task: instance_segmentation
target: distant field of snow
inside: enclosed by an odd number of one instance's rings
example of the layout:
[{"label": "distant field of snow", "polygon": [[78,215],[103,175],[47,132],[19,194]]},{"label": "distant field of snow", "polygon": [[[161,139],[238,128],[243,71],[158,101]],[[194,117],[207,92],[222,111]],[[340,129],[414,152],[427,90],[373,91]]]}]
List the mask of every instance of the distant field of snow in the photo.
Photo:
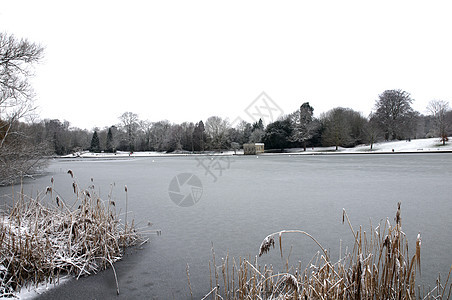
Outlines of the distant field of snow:
[{"label": "distant field of snow", "polygon": [[[376,143],[373,146],[372,152],[423,152],[446,151],[452,151],[452,143],[447,143],[443,146],[439,138],[430,138],[428,139],[420,139],[408,141],[392,141]],[[341,152],[370,152],[370,145],[360,145],[350,149],[341,149]]]},{"label": "distant field of snow", "polygon": [[[234,151],[210,152],[206,152],[201,154],[197,153],[191,153],[187,151],[176,152],[170,153],[151,151],[141,152],[135,152],[129,153],[131,152],[118,151],[115,153],[95,153],[87,151],[64,155],[66,156],[59,156],[62,158],[94,158],[113,159],[117,158],[140,157],[146,157],[169,156],[176,156],[199,155],[233,155]],[[235,153],[239,154],[243,154],[243,150],[239,150]]]},{"label": "distant field of snow", "polygon": [[402,152],[416,153],[423,152],[433,152],[452,151],[452,142],[447,142],[443,146],[439,138],[430,138],[428,139],[419,139],[408,141],[392,141],[375,143],[372,150],[370,150],[370,145],[359,145],[353,148],[344,148],[340,147],[336,152],[334,145],[333,147],[325,147],[307,148],[306,153],[300,148],[292,149],[288,149],[287,152],[300,154],[304,153],[308,154],[311,153],[376,153],[395,152],[393,153]]}]

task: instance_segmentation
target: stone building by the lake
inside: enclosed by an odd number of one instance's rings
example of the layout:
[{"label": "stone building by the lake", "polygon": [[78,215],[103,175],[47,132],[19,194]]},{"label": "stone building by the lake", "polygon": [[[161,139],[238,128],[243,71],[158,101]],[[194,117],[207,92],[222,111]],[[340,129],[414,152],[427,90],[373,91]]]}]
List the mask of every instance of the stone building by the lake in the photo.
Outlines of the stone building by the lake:
[{"label": "stone building by the lake", "polygon": [[254,155],[262,153],[264,153],[264,143],[248,143],[243,145],[244,155]]}]

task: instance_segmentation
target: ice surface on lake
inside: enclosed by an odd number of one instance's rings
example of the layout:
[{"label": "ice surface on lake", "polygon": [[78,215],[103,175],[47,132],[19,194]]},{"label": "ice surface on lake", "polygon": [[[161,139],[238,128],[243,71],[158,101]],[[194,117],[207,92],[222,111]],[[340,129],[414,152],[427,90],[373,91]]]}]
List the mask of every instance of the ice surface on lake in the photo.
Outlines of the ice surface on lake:
[{"label": "ice surface on lake", "polygon": [[[209,263],[211,259],[211,242],[214,244],[217,263],[229,252],[230,257],[253,257],[258,254],[260,244],[268,234],[285,229],[300,229],[308,232],[330,251],[333,261],[339,257],[339,246],[342,239],[343,254],[347,245],[352,246],[352,236],[347,225],[342,225],[342,208],[346,209],[356,231],[363,224],[363,230],[370,231],[370,222],[375,226],[387,217],[393,224],[398,202],[402,202],[402,227],[410,243],[410,252],[414,250],[417,233],[422,232],[422,281],[434,286],[438,271],[445,278],[452,262],[451,246],[452,226],[450,192],[452,177],[452,154],[358,155],[309,156],[272,156],[260,155],[258,160],[254,157],[236,156],[229,169],[224,170],[215,183],[198,165],[195,157],[157,157],[128,160],[78,161],[56,160],[49,165],[49,175],[25,183],[24,190],[33,193],[48,186],[52,175],[55,180],[55,189],[69,204],[74,197],[71,190],[72,178],[65,172],[72,169],[81,186],[89,186],[91,176],[97,189],[105,199],[110,191],[110,185],[114,183],[113,197],[119,210],[125,210],[125,195],[122,187],[127,184],[129,218],[134,218],[139,227],[145,227],[150,220],[156,229],[162,229],[162,236],[152,236],[151,241],[141,249],[131,249],[122,261],[116,265],[122,299],[154,297],[160,299],[190,299],[186,275],[186,264],[190,265],[190,279],[195,299],[199,299],[210,290]],[[101,299],[116,297],[114,277],[110,269],[95,276],[72,281],[45,294],[45,299],[96,298]],[[203,195],[197,204],[190,207],[179,207],[169,198],[168,187],[173,177],[184,172],[195,174],[203,183]],[[309,240],[298,236],[286,237],[283,248],[286,256],[293,245],[290,263],[295,264],[301,261],[304,266],[319,249]],[[279,270],[284,265],[277,250],[258,259],[263,264],[272,264]],[[1,188],[0,195],[10,192],[12,188]]]}]

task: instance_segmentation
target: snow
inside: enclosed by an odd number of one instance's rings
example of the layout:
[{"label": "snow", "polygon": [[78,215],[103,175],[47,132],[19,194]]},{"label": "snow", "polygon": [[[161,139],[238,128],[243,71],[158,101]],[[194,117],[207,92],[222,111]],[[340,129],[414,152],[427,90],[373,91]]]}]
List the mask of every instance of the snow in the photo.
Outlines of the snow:
[{"label": "snow", "polygon": [[430,138],[428,139],[419,139],[408,141],[405,140],[401,141],[391,141],[374,143],[372,151],[370,148],[370,144],[363,145],[359,145],[353,148],[347,148],[339,147],[337,151],[335,151],[335,147],[327,147],[307,148],[305,153],[302,148],[290,149],[286,151],[292,154],[312,154],[317,153],[321,154],[342,153],[357,153],[355,154],[366,153],[415,153],[438,152],[452,151],[452,143],[447,141],[445,146],[438,138]]},{"label": "snow", "polygon": [[[79,152],[59,157],[63,158],[95,158],[112,159],[121,158],[144,157],[158,157],[165,156],[163,157],[180,156],[186,156],[209,155],[215,156],[220,155],[233,155],[235,151],[230,150],[226,151],[216,152],[192,153],[187,151],[174,152],[170,153],[151,151],[143,152],[130,152],[118,151],[115,153],[95,153],[87,151]],[[243,150],[237,150],[236,153],[239,154],[243,154]]]},{"label": "snow", "polygon": [[[431,138],[427,139],[414,139],[410,141],[392,141],[375,143],[372,150],[370,150],[370,145],[359,145],[353,148],[345,148],[341,147],[336,151],[334,146],[332,147],[325,147],[307,148],[306,152],[301,148],[285,149],[286,154],[315,154],[346,153],[389,153],[393,152],[397,153],[411,153],[434,152],[452,151],[452,142],[446,142],[446,145],[443,145],[439,138]],[[170,153],[160,152],[127,152],[119,151],[115,153],[94,153],[86,151],[87,152],[79,152],[61,157],[64,158],[96,158],[111,159],[122,158],[145,157],[158,157],[209,155],[233,155],[234,151],[211,152],[199,153],[192,153],[188,151],[182,151]],[[236,151],[236,154],[243,154],[243,149]]]},{"label": "snow", "polygon": [[[422,139],[407,141],[397,141],[378,143],[374,144],[373,151],[378,152],[392,152],[392,148],[395,152],[420,152],[443,151],[452,151],[452,143],[445,142],[447,144],[443,146],[441,141],[437,138],[430,138],[428,139]],[[369,151],[370,147],[369,145],[365,146],[359,146],[354,148],[354,151]]]},{"label": "snow", "polygon": [[33,285],[29,287],[24,287],[17,293],[15,295],[16,298],[22,300],[34,299],[40,295],[44,294],[44,293],[53,288],[59,285],[61,285],[69,281],[72,277],[68,275],[59,278],[58,282],[54,284],[52,283],[40,283],[37,287]]},{"label": "snow", "polygon": [[[15,298],[23,300],[29,299],[33,299],[58,285],[64,284],[72,278],[68,274],[60,277],[56,283],[49,283],[43,282],[38,284],[37,286],[32,284],[23,287],[16,293],[14,295]],[[8,218],[3,217],[1,221],[3,226],[11,231],[11,233],[18,236],[28,234],[29,232],[30,226],[27,226],[27,224],[22,224],[21,226],[17,226],[13,223],[10,222]],[[0,271],[6,271],[7,269],[2,265],[0,265]]]}]

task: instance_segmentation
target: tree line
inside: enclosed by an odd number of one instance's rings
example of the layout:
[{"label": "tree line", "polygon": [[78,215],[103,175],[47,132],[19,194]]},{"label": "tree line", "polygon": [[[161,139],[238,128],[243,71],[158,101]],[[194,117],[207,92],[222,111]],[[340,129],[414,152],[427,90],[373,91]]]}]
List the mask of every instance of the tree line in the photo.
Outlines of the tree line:
[{"label": "tree line", "polygon": [[30,175],[45,162],[44,158],[50,155],[60,155],[89,150],[95,152],[138,151],[158,151],[167,152],[182,151],[193,152],[235,150],[241,148],[244,143],[264,142],[266,150],[281,151],[286,148],[297,147],[304,148],[322,146],[348,147],[367,143],[371,147],[378,140],[411,139],[430,137],[440,137],[443,143],[447,142],[447,137],[452,134],[452,113],[447,102],[443,100],[432,100],[427,107],[429,114],[425,116],[412,109],[413,100],[408,92],[401,90],[386,90],[379,95],[372,113],[368,117],[350,108],[336,107],[314,118],[314,109],[309,102],[300,103],[299,109],[269,124],[263,124],[262,120],[251,122],[243,121],[233,127],[227,119],[217,116],[213,116],[204,121],[176,124],[166,120],[154,122],[147,120],[140,120],[136,113],[126,112],[119,116],[117,124],[92,130],[71,127],[69,121],[54,119],[39,120],[33,104],[34,94],[28,79],[33,75],[33,65],[42,59],[44,48],[25,39],[18,39],[12,35],[0,33],[0,184],[11,183],[16,177]]},{"label": "tree line", "polygon": [[139,151],[182,152],[222,151],[240,149],[244,143],[264,142],[266,150],[281,151],[287,148],[303,148],[324,146],[345,147],[353,147],[360,144],[369,144],[370,150],[375,142],[383,140],[407,140],[431,137],[439,137],[443,143],[447,142],[447,137],[452,134],[452,113],[447,102],[437,100],[429,102],[430,115],[423,115],[413,110],[411,106],[413,101],[407,91],[397,90],[387,90],[378,96],[374,111],[367,117],[350,108],[337,107],[321,114],[318,118],[314,118],[314,107],[308,102],[303,102],[297,110],[265,126],[261,120],[253,123],[242,121],[233,127],[227,119],[217,116],[213,116],[204,121],[175,124],[166,120],[154,122],[147,120],[140,120],[138,114],[126,112],[119,117],[117,124],[103,128],[96,128],[91,131],[70,127],[69,121],[47,120],[31,124],[21,124],[33,132],[34,142],[38,144],[47,143],[51,152],[60,155],[89,150],[93,152]]}]

